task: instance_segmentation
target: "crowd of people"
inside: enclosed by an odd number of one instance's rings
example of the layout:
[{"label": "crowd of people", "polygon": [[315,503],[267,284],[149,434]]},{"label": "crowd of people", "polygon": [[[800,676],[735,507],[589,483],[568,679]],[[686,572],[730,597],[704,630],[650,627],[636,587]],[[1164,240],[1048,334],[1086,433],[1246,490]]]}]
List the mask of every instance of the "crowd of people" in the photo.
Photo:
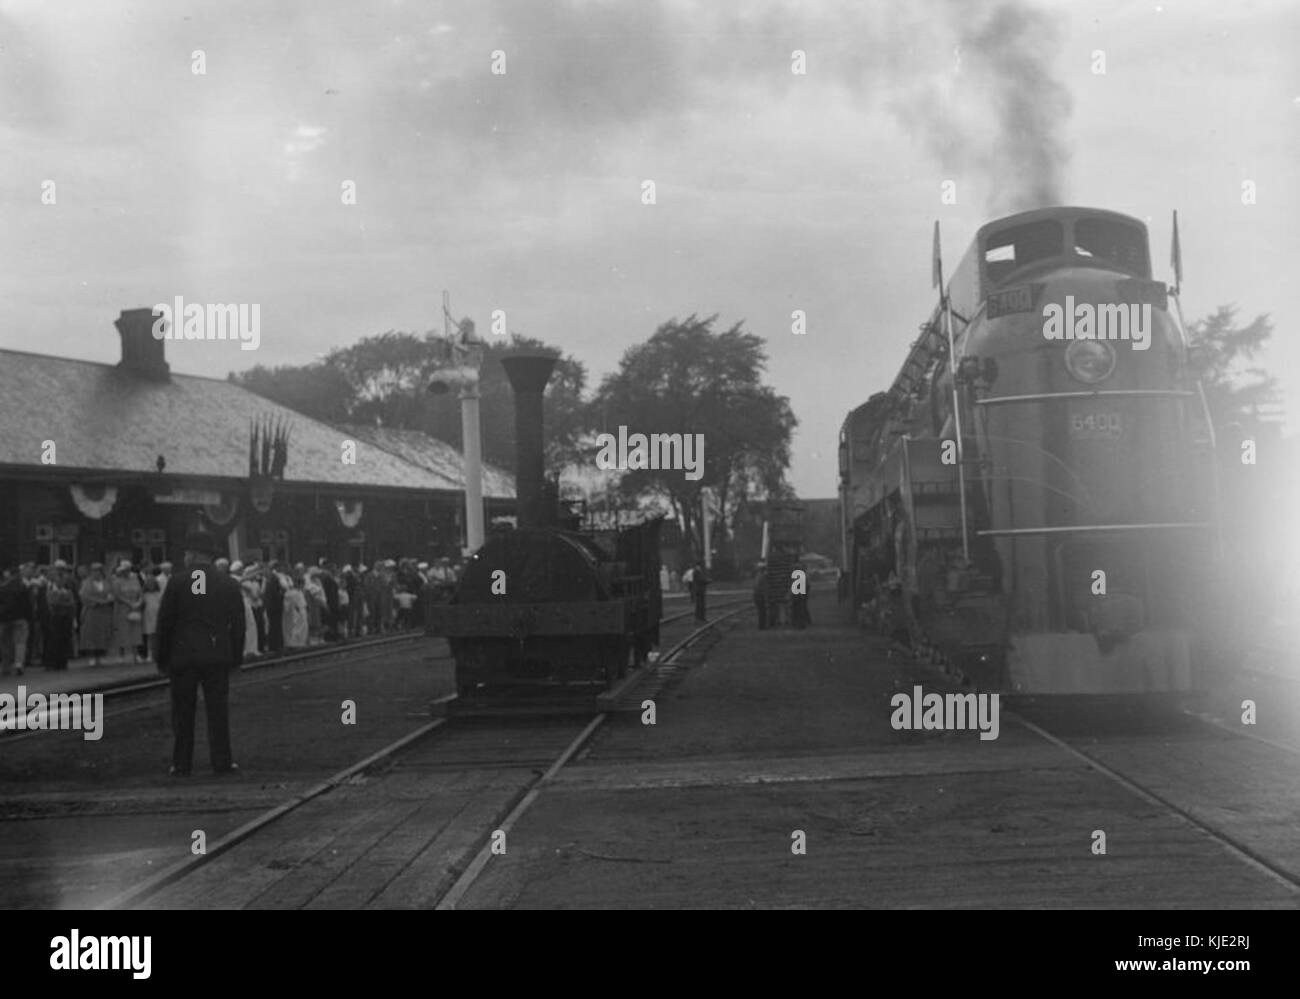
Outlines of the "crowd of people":
[{"label": "crowd of people", "polygon": [[[157,620],[161,597],[174,570],[171,562],[138,567],[125,559],[110,569],[98,562],[73,568],[61,560],[49,565],[25,564],[0,570],[0,674],[23,673],[24,668],[66,669],[72,659],[87,658],[90,664],[154,662],[157,658]],[[459,572],[448,557],[430,563],[407,558],[381,560],[374,565],[342,566],[324,559],[317,565],[216,560],[213,568],[237,582],[243,593],[246,621],[244,658],[351,638],[422,627],[422,593],[431,587],[434,600],[449,600],[454,593]]]}]

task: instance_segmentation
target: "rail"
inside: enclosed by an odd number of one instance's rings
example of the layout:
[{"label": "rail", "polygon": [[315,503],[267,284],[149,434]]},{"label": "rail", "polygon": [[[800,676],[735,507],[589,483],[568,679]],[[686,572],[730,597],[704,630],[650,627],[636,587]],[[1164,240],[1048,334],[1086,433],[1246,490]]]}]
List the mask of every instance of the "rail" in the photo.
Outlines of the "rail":
[{"label": "rail", "polygon": [[[101,911],[127,908],[145,902],[273,823],[317,798],[349,782],[355,777],[432,733],[448,726],[450,719],[443,717],[427,722],[362,760],[315,784],[286,801],[272,808],[208,845],[207,852],[180,860],[142,882],[125,890],[98,907]],[[491,830],[509,828],[536,798],[542,788],[577,752],[607,719],[610,712],[604,711],[596,715],[546,772],[534,778],[523,798],[502,821],[492,823],[478,839],[487,840]],[[487,862],[491,847],[486,844],[441,900],[437,908],[452,908]],[[745,608],[738,608],[703,624],[667,650],[658,665],[666,664],[721,623],[743,612]]]}]

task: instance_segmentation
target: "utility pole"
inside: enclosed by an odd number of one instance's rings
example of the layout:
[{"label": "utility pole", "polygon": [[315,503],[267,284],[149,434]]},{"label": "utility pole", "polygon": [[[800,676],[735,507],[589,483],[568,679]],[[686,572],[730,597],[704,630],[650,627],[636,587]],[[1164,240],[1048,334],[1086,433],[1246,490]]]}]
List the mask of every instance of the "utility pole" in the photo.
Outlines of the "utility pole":
[{"label": "utility pole", "polygon": [[711,572],[712,568],[712,553],[710,497],[708,488],[702,488],[700,493],[701,499],[702,532],[704,552],[703,557],[705,569]]}]

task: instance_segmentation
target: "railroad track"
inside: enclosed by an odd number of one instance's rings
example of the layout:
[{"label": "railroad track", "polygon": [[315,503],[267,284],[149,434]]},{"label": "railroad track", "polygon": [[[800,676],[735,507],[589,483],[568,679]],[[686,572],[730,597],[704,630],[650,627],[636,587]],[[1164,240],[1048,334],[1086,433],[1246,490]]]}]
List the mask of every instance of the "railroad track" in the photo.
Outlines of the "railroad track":
[{"label": "railroad track", "polygon": [[[333,643],[286,655],[253,660],[238,670],[239,686],[244,687],[296,677],[331,668],[343,662],[365,662],[388,655],[392,650],[426,637],[421,630],[343,643]],[[157,691],[168,691],[170,682],[166,676],[92,688],[80,692],[102,694],[105,700],[115,701]],[[32,722],[38,721],[42,711],[27,711],[25,728],[0,729],[0,740],[11,742],[30,737],[42,730],[33,727]],[[146,699],[104,714],[105,720],[163,704],[166,698]],[[266,671],[274,671],[273,675],[257,676],[249,680],[248,674],[260,674]],[[283,670],[300,664],[313,664],[308,668]],[[449,657],[445,654],[431,658],[442,659]],[[331,661],[322,664],[323,658]]]},{"label": "railroad track", "polygon": [[[660,625],[666,625],[693,616],[693,609],[691,609],[669,617],[661,618]],[[738,599],[720,604],[714,607],[714,610],[721,610],[742,605],[750,602],[743,599]]]},{"label": "railroad track", "polygon": [[[426,638],[423,632],[418,630],[347,642],[318,646],[291,654],[253,660],[239,670],[239,685],[244,688],[262,682],[277,682],[331,668],[343,661],[355,664],[381,658],[392,650]],[[106,700],[118,700],[156,691],[165,692],[169,687],[169,680],[162,676],[142,681],[133,681],[93,688],[85,693],[101,693]],[[31,737],[42,730],[32,724],[39,719],[40,711],[34,709],[27,713],[27,721],[23,727],[0,729],[0,738],[10,742]],[[140,701],[105,713],[105,721],[162,704],[166,698]],[[693,609],[661,619],[662,626],[693,616]],[[738,600],[718,605],[715,610],[725,609],[746,602]],[[445,652],[428,657],[433,660],[450,659],[450,652]],[[249,679],[249,674],[258,674],[267,670],[275,670],[274,674]],[[299,664],[311,664],[309,668],[284,670]]]},{"label": "railroad track", "polygon": [[[369,772],[386,765],[391,767],[425,745],[430,735],[446,735],[456,728],[448,717],[433,719],[356,763],[315,784],[207,845],[206,853],[185,858],[109,900],[98,908],[109,909],[146,906],[167,893],[176,894],[214,861],[330,793],[365,780]],[[570,731],[549,733],[539,740],[536,728],[525,730],[531,749],[538,741],[557,746],[556,737],[562,738],[562,746],[556,755],[520,759],[516,750],[503,759],[492,757],[500,752],[499,747],[487,747],[467,722],[465,757],[459,760],[426,759],[412,765],[431,770],[452,770],[470,767],[533,767],[534,773],[510,794],[505,809],[494,809],[490,818],[472,831],[473,856],[448,889],[431,901],[439,908],[453,908],[490,860],[492,834],[508,832],[552,779],[579,752],[611,717],[612,710],[595,712],[575,737]],[[691,632],[664,652],[649,669],[671,667],[676,659],[723,623],[744,612],[748,600],[737,600],[713,608],[725,612]],[[694,615],[692,610],[662,619],[661,624],[669,624]],[[205,899],[211,897],[205,890],[198,895]]]},{"label": "railroad track", "polygon": [[[1017,711],[1004,709],[1002,714],[1042,739],[1079,760],[1104,777],[1171,815],[1213,842],[1238,860],[1300,897],[1300,864],[1289,865],[1269,856],[1257,845],[1247,841],[1245,836],[1209,819],[1204,813],[1231,815],[1236,809],[1230,801],[1218,804],[1205,800],[1203,789],[1199,789],[1195,801],[1177,801],[1177,783],[1157,773],[1145,778],[1130,772],[1141,765],[1122,765],[1101,758],[1100,750],[1092,751],[1049,731]],[[1237,736],[1291,753],[1298,753],[1300,749],[1242,731],[1234,730],[1202,715],[1184,711],[1184,716]]]}]

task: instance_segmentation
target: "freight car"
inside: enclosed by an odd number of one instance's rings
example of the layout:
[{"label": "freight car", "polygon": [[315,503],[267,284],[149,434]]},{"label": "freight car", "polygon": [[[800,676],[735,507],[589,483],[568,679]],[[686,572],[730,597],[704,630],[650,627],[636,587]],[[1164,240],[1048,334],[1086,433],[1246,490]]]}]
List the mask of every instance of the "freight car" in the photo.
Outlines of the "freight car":
[{"label": "freight car", "polygon": [[447,638],[455,664],[458,695],[487,695],[508,688],[607,687],[633,666],[642,665],[658,642],[662,602],[659,577],[659,517],[620,531],[585,533],[574,529],[573,519],[563,519],[544,478],[542,397],[556,360],[555,356],[519,352],[502,359],[515,396],[517,527],[492,533],[466,564],[452,602],[426,604],[426,634]]},{"label": "freight car", "polygon": [[[1137,219],[1103,210],[1062,207],[1024,212],[983,225],[945,289],[939,276],[940,298],[892,385],[850,413],[840,434],[840,488],[845,565],[860,612],[896,638],[947,660],[965,679],[986,689],[1045,694],[1177,693],[1198,687],[1196,624],[1215,571],[1214,435],[1202,389],[1192,373],[1175,289],[1152,280],[1146,227]],[[942,274],[936,231],[935,271]]]}]

